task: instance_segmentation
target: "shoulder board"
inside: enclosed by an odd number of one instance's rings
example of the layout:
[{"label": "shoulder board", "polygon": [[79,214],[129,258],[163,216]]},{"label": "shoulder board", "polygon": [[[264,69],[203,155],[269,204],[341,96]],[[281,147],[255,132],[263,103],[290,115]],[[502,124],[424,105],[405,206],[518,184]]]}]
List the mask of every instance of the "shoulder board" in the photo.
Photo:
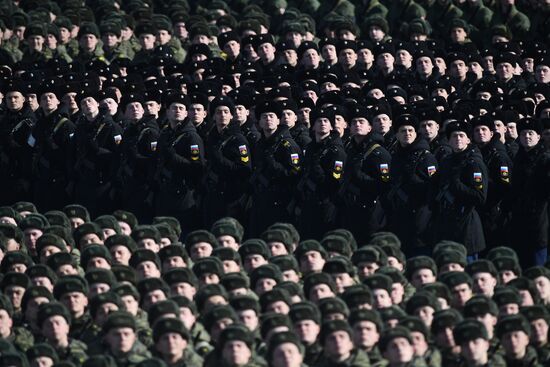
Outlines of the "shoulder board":
[{"label": "shoulder board", "polygon": [[284,139],[282,141],[282,145],[287,148],[290,147],[291,147],[291,143],[288,140]]}]

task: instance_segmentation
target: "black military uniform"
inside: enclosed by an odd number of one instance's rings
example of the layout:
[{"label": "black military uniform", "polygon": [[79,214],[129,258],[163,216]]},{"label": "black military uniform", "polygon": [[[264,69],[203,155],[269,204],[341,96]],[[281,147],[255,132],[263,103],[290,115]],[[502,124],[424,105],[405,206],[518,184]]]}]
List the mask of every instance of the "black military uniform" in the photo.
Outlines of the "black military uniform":
[{"label": "black military uniform", "polygon": [[[540,141],[536,146],[528,150],[522,144],[514,161],[514,179],[512,185],[512,197],[514,201],[512,205],[512,219],[511,223],[512,233],[512,247],[516,249],[520,260],[520,265],[524,268],[534,265],[533,252],[538,252],[547,248],[549,235],[548,200],[550,192],[550,154]],[[529,118],[518,121],[518,131],[527,130],[541,131],[540,121]]]},{"label": "black military uniform", "polygon": [[[113,211],[114,187],[114,182],[118,168],[120,158],[119,153],[120,144],[122,140],[122,128],[116,124],[104,109],[101,107],[96,117],[90,121],[83,114],[76,123],[76,128],[73,139],[74,153],[73,152],[74,163],[71,168],[73,198],[77,202],[85,206],[94,217],[102,213]],[[95,95],[84,93],[80,98],[93,97]]]},{"label": "black military uniform", "polygon": [[[72,136],[75,131],[75,126],[58,108],[47,115],[42,114],[35,127],[32,134],[36,141],[33,162],[33,176],[35,177],[34,192],[34,199],[37,206],[40,210],[45,211],[52,210],[66,205],[70,202],[67,191],[68,179],[67,155],[69,152]],[[52,91],[54,94],[56,89],[52,86],[43,89],[42,93]]]},{"label": "black military uniform", "polygon": [[[204,223],[208,227],[221,217],[230,216],[243,220],[243,215],[246,187],[243,183],[249,180],[252,168],[252,162],[248,142],[241,132],[237,122],[233,121],[220,131],[216,125],[210,132],[205,145],[209,153],[207,170],[204,187],[206,191],[202,204]],[[219,97],[213,101],[210,109],[213,114],[218,106],[227,105],[233,112],[234,106],[228,97]]]},{"label": "black military uniform", "polygon": [[[10,204],[16,201],[28,199],[31,192],[31,178],[32,156],[34,141],[30,134],[36,122],[36,118],[31,108],[25,102],[22,108],[16,111],[10,109],[6,107],[3,114],[0,118],[0,165],[3,176],[0,185],[0,202],[6,204]],[[17,81],[5,87],[3,94],[6,95],[10,92],[16,92],[24,93],[24,84]]]},{"label": "black military uniform", "polygon": [[[186,230],[195,229],[200,225],[195,191],[202,177],[205,163],[203,142],[193,125],[186,119],[181,122],[173,121],[161,131],[158,144],[159,153],[158,172],[158,191],[156,195],[155,206],[157,215],[169,215],[177,218],[187,226]],[[188,105],[188,99],[183,95],[176,95],[171,98],[169,105],[176,103]]]},{"label": "black military uniform", "polygon": [[[344,178],[339,195],[340,209],[340,226],[352,232],[359,243],[367,242],[370,235],[383,227],[385,223],[385,218],[381,201],[381,196],[388,191],[390,183],[390,172],[391,154],[383,147],[384,139],[380,134],[371,132],[365,137],[352,137],[346,147],[347,159],[346,157]],[[368,118],[366,109],[358,106],[353,113],[353,118],[358,117]]]},{"label": "black military uniform", "polygon": [[[251,180],[253,191],[253,205],[251,210],[249,223],[251,235],[259,235],[271,224],[278,221],[288,221],[290,213],[289,207],[291,195],[298,181],[301,170],[301,151],[288,132],[288,127],[280,125],[270,136],[263,135],[257,144],[253,155],[254,159],[254,172]],[[266,102],[258,107],[256,112],[258,120],[263,113],[274,112],[280,116],[280,108],[274,102]]]},{"label": "black military uniform", "polygon": [[[478,208],[482,222],[487,245],[488,248],[505,245],[509,244],[509,213],[506,201],[508,201],[511,187],[512,169],[512,161],[508,156],[505,146],[501,142],[496,132],[491,141],[479,147],[485,163],[488,169],[488,183],[489,185],[486,204]],[[487,117],[480,117],[473,120],[472,125],[474,127],[481,125],[487,126],[493,131],[492,122],[486,114]]]},{"label": "black military uniform", "polygon": [[[413,256],[418,255],[419,247],[425,247],[428,243],[428,237],[426,233],[431,216],[429,206],[430,196],[433,189],[432,178],[436,172],[438,164],[436,158],[429,150],[428,141],[418,136],[415,141],[405,147],[400,143],[392,157],[392,166],[390,172],[392,187],[388,195],[388,218],[390,230],[396,234],[402,242],[402,249],[406,255]],[[418,120],[412,115],[406,114],[397,118],[395,122],[396,132],[402,126],[411,126],[418,129]]]},{"label": "black military uniform", "polygon": [[[479,215],[476,208],[483,205],[486,201],[488,185],[488,175],[487,168],[479,151],[476,147],[470,144],[463,151],[455,152],[445,158],[441,164],[438,176],[438,184],[434,212],[435,224],[433,228],[436,233],[436,241],[445,239],[462,243],[466,246],[469,255],[474,255],[485,249],[485,239]],[[447,139],[454,132],[468,132],[468,128],[464,122],[453,122],[446,127]]]},{"label": "black military uniform", "polygon": [[[346,155],[342,141],[336,131],[331,131],[329,135],[321,140],[314,140],[307,146],[304,161],[304,172],[298,188],[301,196],[301,212],[299,218],[299,227],[301,235],[305,238],[311,238],[320,240],[324,233],[335,228],[337,216],[335,200],[343,178]],[[315,124],[317,119],[324,118],[330,119],[332,125],[334,125],[334,114],[332,109],[321,109],[314,114],[312,123]]]},{"label": "black military uniform", "polygon": [[[160,132],[156,119],[151,115],[147,115],[136,121],[129,122],[123,134],[122,157],[119,174],[122,206],[135,214],[140,222],[147,222],[152,219],[154,199],[153,190],[155,178],[158,153],[158,143]],[[141,96],[136,96],[133,98],[136,102],[141,100]],[[127,98],[126,103],[131,102]]]}]

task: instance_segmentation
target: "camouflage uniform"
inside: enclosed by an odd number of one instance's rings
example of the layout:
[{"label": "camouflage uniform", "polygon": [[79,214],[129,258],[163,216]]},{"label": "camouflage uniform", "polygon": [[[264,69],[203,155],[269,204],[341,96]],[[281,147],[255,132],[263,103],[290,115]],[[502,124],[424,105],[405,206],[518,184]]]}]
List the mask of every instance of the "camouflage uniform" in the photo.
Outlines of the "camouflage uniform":
[{"label": "camouflage uniform", "polygon": [[60,360],[72,362],[76,366],[82,366],[82,365],[88,357],[87,352],[87,346],[82,342],[78,340],[73,339],[69,339],[69,344],[67,348],[55,348]]},{"label": "camouflage uniform", "polygon": [[34,337],[32,333],[28,330],[22,327],[13,327],[11,333],[5,340],[9,342],[19,351],[25,353],[34,343]]},{"label": "camouflage uniform", "polygon": [[[346,366],[351,367],[366,367],[370,366],[369,358],[365,352],[361,350],[355,349],[352,353],[350,357],[346,360],[342,362],[338,363],[338,365]],[[337,364],[325,357],[314,367],[331,367]]]},{"label": "camouflage uniform", "polygon": [[509,9],[506,13],[503,13],[501,7],[498,5],[492,19],[492,25],[503,25],[507,26],[510,31],[515,39],[523,39],[527,37],[530,31],[531,23],[528,17],[523,13],[518,10],[515,5],[511,5]]}]

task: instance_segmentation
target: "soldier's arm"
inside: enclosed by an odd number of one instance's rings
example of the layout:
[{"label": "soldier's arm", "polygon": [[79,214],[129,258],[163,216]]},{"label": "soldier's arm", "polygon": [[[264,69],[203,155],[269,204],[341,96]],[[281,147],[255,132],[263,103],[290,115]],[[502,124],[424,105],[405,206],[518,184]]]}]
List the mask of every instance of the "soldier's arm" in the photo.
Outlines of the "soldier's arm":
[{"label": "soldier's arm", "polygon": [[390,185],[390,174],[391,156],[387,150],[383,148],[377,148],[363,163],[361,169],[355,171],[355,173],[359,186],[364,190],[375,193],[380,191],[380,189]]},{"label": "soldier's arm", "polygon": [[297,175],[301,170],[301,150],[295,142],[286,139],[280,145],[278,150],[272,156],[271,154],[266,157],[267,169],[271,177],[288,177]]},{"label": "soldier's arm", "polygon": [[[216,154],[212,155],[212,159],[214,159],[219,167],[224,171],[228,173],[236,173],[240,172],[243,173],[247,173],[251,171],[251,163],[250,148],[247,143],[244,137],[240,138],[236,137],[236,141],[231,143],[231,148],[235,150],[234,154],[239,157],[236,159],[230,159],[224,156],[222,152],[218,150]],[[214,152],[209,152],[209,154]]]},{"label": "soldier's arm", "polygon": [[488,181],[488,171],[486,166],[481,162],[474,162],[466,167],[466,177],[464,177],[465,183],[460,179],[455,180],[451,185],[450,188],[453,194],[466,203],[472,205],[483,205],[487,197]]}]

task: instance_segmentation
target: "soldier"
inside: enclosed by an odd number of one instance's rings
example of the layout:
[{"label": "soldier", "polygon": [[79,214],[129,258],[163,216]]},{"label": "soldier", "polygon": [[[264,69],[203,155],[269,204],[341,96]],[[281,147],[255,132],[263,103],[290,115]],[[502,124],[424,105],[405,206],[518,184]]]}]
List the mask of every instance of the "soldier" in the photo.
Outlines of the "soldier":
[{"label": "soldier", "polygon": [[270,362],[273,367],[297,367],[302,366],[305,359],[302,353],[303,346],[294,333],[290,332],[281,332],[276,334],[275,334],[270,338],[266,357]]},{"label": "soldier", "polygon": [[316,306],[309,302],[301,302],[291,306],[289,314],[293,324],[294,330],[300,341],[305,346],[304,363],[310,366],[313,366],[322,361],[323,349],[318,340],[320,329],[321,316]]},{"label": "soldier", "polygon": [[508,226],[509,216],[506,210],[506,205],[509,199],[512,182],[512,160],[509,158],[504,145],[499,138],[500,134],[496,132],[496,125],[488,114],[482,117],[476,117],[472,122],[474,143],[478,146],[483,156],[484,162],[487,166],[489,175],[488,179],[489,187],[487,196],[487,200],[484,206],[480,208],[480,216],[482,221],[485,237],[489,248],[506,244],[509,240],[509,234],[506,229]]},{"label": "soldier", "polygon": [[531,346],[529,346],[529,340],[531,333],[530,326],[526,318],[522,314],[510,315],[502,317],[497,324],[497,334],[501,341],[504,351],[505,362],[507,366],[519,365],[540,366],[536,350]]},{"label": "soldier", "polygon": [[97,60],[105,62],[105,59],[103,50],[99,44],[99,39],[100,35],[98,27],[95,23],[85,22],[80,25],[78,32],[79,54],[73,59],[82,65],[86,65],[88,62]]},{"label": "soldier", "polygon": [[255,154],[255,167],[251,181],[254,186],[252,199],[254,204],[251,209],[249,226],[251,235],[259,235],[271,224],[278,221],[286,221],[291,211],[289,207],[291,192],[298,181],[301,170],[301,150],[291,137],[286,126],[280,126],[280,105],[275,102],[267,101],[257,107],[256,113],[263,135],[256,147]]},{"label": "soldier", "polygon": [[342,227],[351,230],[358,242],[366,242],[371,234],[382,228],[385,221],[381,203],[381,197],[389,189],[390,179],[390,168],[391,156],[383,146],[383,137],[377,133],[373,132],[369,114],[366,109],[360,106],[355,106],[351,112],[351,139],[346,148],[347,157],[345,164],[346,169],[339,195],[341,199],[340,223]]},{"label": "soldier", "polygon": [[431,214],[428,206],[433,184],[432,176],[436,173],[438,164],[433,154],[429,152],[429,146],[426,140],[417,136],[418,121],[414,115],[405,114],[398,117],[396,121],[397,140],[399,144],[395,150],[392,161],[392,168],[390,173],[392,180],[392,188],[387,195],[389,208],[389,226],[392,230],[402,241],[404,254],[413,255],[419,255],[426,250],[427,238],[426,233]]},{"label": "soldier", "polygon": [[189,331],[184,326],[183,322],[176,318],[166,318],[158,321],[154,327],[153,336],[155,343],[155,348],[166,363],[172,366],[189,365],[189,362],[202,364],[202,358],[198,357],[193,360],[190,360],[190,356],[194,354],[191,349],[187,349],[188,344],[190,341]]},{"label": "soldier", "polygon": [[44,25],[40,23],[33,23],[28,26],[25,30],[25,39],[29,47],[25,51],[22,58],[21,62],[25,65],[29,66],[34,63],[43,63],[47,60],[46,51],[46,45],[44,44],[46,36],[46,29]]},{"label": "soldier", "polygon": [[36,181],[34,188],[35,201],[40,209],[46,211],[68,204],[68,195],[66,188],[68,184],[67,169],[67,160],[66,156],[70,149],[71,137],[75,130],[75,125],[58,109],[60,102],[58,98],[59,92],[54,80],[45,83],[40,93],[40,107],[43,115],[38,121],[32,134],[36,141],[33,168]]},{"label": "soldier", "polygon": [[2,322],[0,322],[0,336],[5,340],[13,344],[14,347],[19,351],[25,353],[34,343],[34,336],[30,331],[23,327],[13,326],[13,307],[10,300],[5,295],[0,295],[0,313]]},{"label": "soldier", "polygon": [[287,126],[292,137],[302,150],[305,151],[306,146],[312,141],[308,127],[304,124],[298,123],[297,114],[297,104],[292,100],[287,99],[280,101],[282,113],[281,124]]},{"label": "soldier", "polygon": [[486,330],[484,324],[476,320],[465,320],[458,323],[453,331],[453,334],[457,344],[461,346],[461,354],[464,360],[463,365],[468,366],[474,365],[477,366],[506,366],[506,363],[500,354],[489,355],[490,344],[489,341],[490,340]]},{"label": "soldier", "polygon": [[246,139],[242,134],[237,123],[233,119],[235,108],[232,100],[228,97],[218,97],[212,101],[210,108],[214,121],[214,127],[208,135],[206,143],[207,149],[210,153],[209,162],[209,168],[205,177],[206,181],[206,192],[203,204],[204,223],[209,226],[218,219],[227,216],[242,218],[243,214],[241,200],[245,194],[245,188],[241,183],[247,181],[250,176],[252,165],[250,153],[250,148]]},{"label": "soldier", "polygon": [[333,111],[327,108],[315,111],[312,118],[315,140],[307,146],[304,162],[304,174],[298,186],[302,199],[300,232],[306,238],[320,239],[325,231],[335,228],[337,216],[335,202],[336,195],[343,178],[344,171],[345,153],[341,139],[333,129],[335,118]]},{"label": "soldier", "polygon": [[153,19],[157,32],[156,36],[159,46],[168,46],[172,52],[173,60],[177,63],[183,63],[185,59],[186,55],[186,51],[182,47],[180,40],[176,37],[173,36],[173,28],[172,23],[167,16],[163,16],[159,15]]},{"label": "soldier", "polygon": [[353,331],[353,339],[355,347],[364,351],[367,355],[372,366],[375,365],[383,360],[378,344],[382,330],[382,321],[377,313],[373,310],[357,309],[351,312],[349,319],[349,323]]},{"label": "soldier", "polygon": [[143,96],[138,94],[125,94],[120,104],[125,113],[125,118],[127,125],[123,133],[121,146],[122,154],[119,177],[121,181],[119,189],[122,196],[122,205],[136,215],[140,222],[148,222],[152,219],[151,215],[154,201],[152,188],[154,184],[158,157],[158,141],[160,133],[156,119],[152,114],[145,114],[143,106]]},{"label": "soldier", "polygon": [[[70,172],[72,179],[72,193],[76,201],[82,204],[95,216],[101,213],[112,212],[111,206],[114,193],[113,180],[118,169],[119,149],[122,138],[122,130],[120,126],[114,123],[110,115],[105,111],[99,108],[98,98],[95,93],[88,91],[81,94],[79,103],[83,113],[76,123],[76,129],[73,137],[72,164]],[[82,38],[96,37],[92,34],[85,34]]]},{"label": "soldier", "polygon": [[110,355],[115,361],[117,365],[134,367],[147,358],[152,356],[145,346],[137,339],[136,330],[136,326],[134,318],[127,311],[115,311],[108,316],[103,326],[103,335],[101,348],[97,347],[97,350],[90,350],[90,354],[94,355],[99,354]]},{"label": "soldier", "polygon": [[143,66],[152,64],[154,52],[155,47],[157,31],[155,25],[151,22],[140,22],[136,27],[134,31],[134,36],[138,37],[141,48],[139,51],[137,51],[132,61],[132,65],[138,65]]},{"label": "soldier", "polygon": [[12,80],[12,82],[7,84],[3,89],[2,93],[5,97],[6,107],[1,116],[2,123],[0,128],[2,145],[0,149],[2,172],[4,172],[4,178],[0,187],[0,202],[5,203],[10,203],[29,196],[31,188],[30,176],[32,164],[32,151],[35,140],[29,136],[35,123],[35,116],[30,107],[26,102],[24,94],[24,84],[18,80]]},{"label": "soldier", "polygon": [[437,194],[435,198],[437,231],[436,236],[437,240],[446,239],[454,240],[464,244],[468,250],[468,254],[472,259],[476,259],[479,252],[485,249],[485,240],[481,223],[476,207],[484,204],[487,196],[488,183],[487,168],[478,149],[470,144],[469,127],[463,122],[455,121],[446,126],[446,134],[453,151],[441,164],[438,176],[438,185]]},{"label": "soldier", "polygon": [[529,118],[525,118],[518,121],[518,126],[520,149],[514,161],[515,173],[515,178],[512,184],[512,196],[515,200],[512,204],[512,219],[511,223],[512,233],[512,245],[517,251],[521,266],[525,268],[534,265],[543,265],[547,258],[547,249],[549,229],[548,206],[550,154],[545,150],[544,145],[540,142],[541,124],[539,120]]},{"label": "soldier", "polygon": [[69,312],[61,303],[55,302],[51,302],[40,305],[37,315],[37,323],[41,329],[41,333],[47,343],[53,347],[61,360],[65,360],[73,363],[77,366],[82,366],[87,357],[87,348],[85,344],[78,340],[69,337],[69,330],[71,319]]},{"label": "soldier", "polygon": [[319,339],[324,348],[325,354],[325,358],[314,366],[328,366],[340,363],[345,363],[351,366],[370,366],[368,357],[363,350],[355,348],[353,342],[353,333],[347,321],[343,320],[334,320],[323,323]]},{"label": "soldier", "polygon": [[78,340],[84,332],[93,323],[87,309],[88,305],[88,288],[86,280],[77,275],[63,277],[63,280],[57,282],[53,293],[56,299],[60,301],[67,309],[71,315],[71,321],[70,336]]},{"label": "soldier", "polygon": [[493,15],[492,22],[493,25],[504,25],[508,28],[515,38],[522,39],[528,37],[531,24],[530,19],[516,7],[515,0],[509,1],[501,0],[497,0],[495,6],[495,11]]},{"label": "soldier", "polygon": [[101,24],[100,29],[101,39],[103,43],[103,49],[105,60],[110,63],[119,58],[133,58],[134,55],[133,52],[129,55],[125,52],[129,51],[123,48],[121,42],[121,30],[119,24],[112,22],[106,22]]},{"label": "soldier", "polygon": [[204,165],[204,149],[203,142],[192,123],[187,119],[187,108],[189,101],[187,97],[181,94],[175,94],[168,102],[168,109],[167,114],[169,125],[162,129],[158,144],[159,153],[158,172],[159,183],[155,206],[157,213],[163,213],[177,217],[181,223],[187,224],[186,232],[197,228],[200,221],[197,217],[197,205],[195,197],[195,190],[202,177]]},{"label": "soldier", "polygon": [[254,99],[253,95],[244,89],[237,89],[230,92],[229,96],[232,98],[235,106],[235,120],[239,122],[241,131],[247,140],[251,148],[254,149],[255,145],[261,137],[261,133],[259,132],[254,120],[256,116],[250,115],[250,110],[253,105]]}]

